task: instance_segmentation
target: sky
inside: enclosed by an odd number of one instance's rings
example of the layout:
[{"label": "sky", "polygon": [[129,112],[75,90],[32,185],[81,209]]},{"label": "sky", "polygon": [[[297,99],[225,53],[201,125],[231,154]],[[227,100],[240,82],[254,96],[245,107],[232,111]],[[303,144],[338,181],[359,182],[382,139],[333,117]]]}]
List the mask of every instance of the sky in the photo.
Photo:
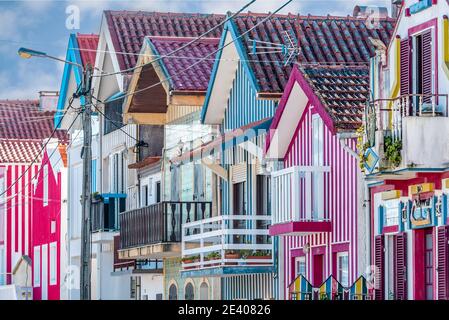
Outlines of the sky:
[{"label": "sky", "polygon": [[[179,12],[222,13],[237,11],[250,0],[130,0],[126,1],[118,0],[104,0],[100,1],[78,0],[73,1],[57,0],[30,0],[12,1],[0,0],[0,99],[38,99],[38,91],[53,90],[59,90],[64,64],[51,60],[38,58],[28,59],[22,59],[17,54],[18,47],[26,47],[45,52],[64,59],[70,33],[99,33],[102,15],[103,10],[139,10],[146,11]],[[390,0],[294,0],[281,12],[286,13],[322,15],[351,15],[355,5],[375,5],[389,8]],[[265,12],[274,11],[287,0],[258,0],[247,9],[253,12]],[[79,20],[74,21],[69,17],[74,11],[79,11]]]}]

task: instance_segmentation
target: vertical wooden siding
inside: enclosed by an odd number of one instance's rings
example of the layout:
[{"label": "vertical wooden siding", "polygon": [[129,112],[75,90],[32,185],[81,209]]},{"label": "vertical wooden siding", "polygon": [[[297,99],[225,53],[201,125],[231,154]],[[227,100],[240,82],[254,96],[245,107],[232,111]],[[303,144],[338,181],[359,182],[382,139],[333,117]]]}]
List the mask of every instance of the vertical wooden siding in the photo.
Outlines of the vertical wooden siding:
[{"label": "vertical wooden siding", "polygon": [[[324,164],[331,167],[331,174],[325,177],[324,188],[325,209],[329,214],[332,224],[332,232],[303,236],[286,236],[285,245],[284,269],[286,282],[286,287],[291,282],[293,273],[291,261],[291,252],[295,249],[302,249],[304,245],[308,243],[313,247],[325,246],[326,250],[324,274],[325,279],[332,273],[333,261],[332,246],[339,244],[349,244],[349,285],[358,278],[357,267],[357,222],[356,218],[357,212],[357,176],[358,164],[354,157],[344,150],[338,139],[328,128],[324,125]],[[312,116],[316,113],[313,106],[309,106],[305,111],[284,160],[286,167],[301,165],[306,166],[312,165]],[[313,279],[312,251],[311,249],[306,261],[307,279]],[[356,140],[345,141],[351,149],[356,150]]]}]

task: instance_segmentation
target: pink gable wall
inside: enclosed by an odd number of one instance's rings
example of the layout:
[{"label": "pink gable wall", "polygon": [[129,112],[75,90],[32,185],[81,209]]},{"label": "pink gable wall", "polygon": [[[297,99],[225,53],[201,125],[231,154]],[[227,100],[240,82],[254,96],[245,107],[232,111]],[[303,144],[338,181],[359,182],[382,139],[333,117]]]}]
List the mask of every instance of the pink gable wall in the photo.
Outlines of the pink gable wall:
[{"label": "pink gable wall", "polygon": [[[348,152],[343,149],[337,137],[324,122],[324,164],[331,167],[331,173],[325,177],[325,208],[329,213],[332,223],[332,232],[328,234],[320,234],[308,236],[288,236],[284,238],[285,252],[284,274],[286,275],[285,283],[286,287],[293,279],[295,270],[293,260],[297,252],[301,252],[304,245],[309,242],[312,248],[307,255],[307,279],[313,280],[312,256],[314,247],[324,247],[325,253],[324,280],[330,275],[336,262],[334,253],[349,250],[349,285],[358,278],[357,267],[357,235],[356,231],[357,195],[357,181],[358,163]],[[312,158],[312,115],[318,114],[317,109],[309,103],[299,123],[284,160],[286,167],[298,165],[311,166]],[[356,149],[356,139],[345,142],[354,150]]]},{"label": "pink gable wall", "polygon": [[[41,286],[33,288],[33,299],[38,300],[42,299],[42,270],[46,267],[48,276],[47,282],[48,294],[48,300],[60,300],[60,230],[61,210],[61,174],[54,172],[49,161],[47,152],[45,152],[42,163],[48,165],[48,205],[44,206],[43,198],[44,184],[44,169],[40,170],[37,180],[37,185],[34,193],[32,221],[32,242],[31,255],[34,255],[34,246],[41,246],[41,260],[42,258],[42,245],[48,244],[48,254],[47,261],[41,261],[40,267],[41,275]],[[57,253],[56,256],[56,284],[50,286],[50,243],[56,242]],[[55,232],[51,233],[51,221],[55,221],[56,225]],[[37,262],[32,256],[33,264]]]}]

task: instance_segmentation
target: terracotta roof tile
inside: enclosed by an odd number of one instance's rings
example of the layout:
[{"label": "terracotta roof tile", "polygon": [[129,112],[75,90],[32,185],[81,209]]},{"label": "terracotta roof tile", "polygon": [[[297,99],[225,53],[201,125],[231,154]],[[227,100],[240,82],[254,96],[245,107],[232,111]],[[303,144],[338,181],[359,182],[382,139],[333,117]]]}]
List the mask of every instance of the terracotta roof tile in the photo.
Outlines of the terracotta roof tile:
[{"label": "terracotta roof tile", "polygon": [[358,128],[362,123],[362,119],[364,107],[369,94],[369,71],[368,67],[345,66],[321,66],[302,68],[300,70],[322,103],[333,120],[336,128],[342,130],[348,130],[352,131]]},{"label": "terracotta roof tile", "polygon": [[[262,92],[277,93],[282,93],[291,72],[293,63],[284,67],[284,59],[281,53],[263,54],[265,53],[252,54],[253,40],[268,41],[266,42],[288,44],[284,38],[285,31],[295,36],[294,42],[299,44],[301,49],[296,61],[300,63],[337,64],[366,64],[375,52],[375,48],[370,41],[369,37],[380,39],[388,46],[395,24],[395,20],[390,18],[382,19],[375,29],[366,24],[366,19],[350,17],[314,16],[275,15],[249,33],[240,40],[247,52],[250,63]],[[250,14],[235,18],[234,22],[240,34],[244,33],[263,19],[267,15],[259,15]]]},{"label": "terracotta roof tile", "polygon": [[[35,139],[37,140],[49,138],[54,128],[54,111],[43,111],[39,110],[39,101],[35,100],[0,100],[0,138],[7,139]],[[64,130],[58,130],[56,136],[61,139],[66,139],[66,134]]]},{"label": "terracotta roof tile", "polygon": [[[42,148],[42,141],[34,140],[6,140],[0,139],[0,163],[31,163]],[[42,159],[37,159],[38,164]]]},{"label": "terracotta roof tile", "polygon": [[79,34],[78,32],[77,37],[78,45],[80,49],[80,53],[83,65],[87,65],[87,63],[94,65],[95,63],[97,47],[98,47],[99,36],[94,34]]},{"label": "terracotta roof tile", "polygon": [[[212,53],[217,50],[219,42],[219,38],[205,38],[196,42],[181,50],[171,57],[167,57],[162,59],[169,76],[173,76],[190,67],[187,72],[182,73],[182,75],[173,77],[171,83],[174,90],[187,91],[207,91],[207,89],[212,71],[215,57]],[[158,54],[163,56],[183,46],[194,38],[177,38],[155,37],[150,37],[152,43]],[[212,54],[208,59],[202,60],[198,59],[204,57],[210,54]]]},{"label": "terracotta roof tile", "polygon": [[[185,37],[196,37],[213,27],[217,25],[225,19],[225,15],[206,14],[192,13],[167,13],[153,12],[131,11],[105,11],[106,19],[113,43],[116,51],[132,53],[139,53],[145,36]],[[118,55],[119,62],[121,70],[133,67],[137,61],[137,56],[133,55]],[[222,27],[207,35],[208,37],[217,38],[221,37]]]}]

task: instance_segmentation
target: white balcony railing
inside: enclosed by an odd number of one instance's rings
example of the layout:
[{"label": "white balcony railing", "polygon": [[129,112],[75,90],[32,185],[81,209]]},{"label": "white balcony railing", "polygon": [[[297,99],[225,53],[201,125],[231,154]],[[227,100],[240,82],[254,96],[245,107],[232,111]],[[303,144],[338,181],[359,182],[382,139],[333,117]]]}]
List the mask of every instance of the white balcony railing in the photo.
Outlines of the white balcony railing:
[{"label": "white balcony railing", "polygon": [[324,188],[325,178],[331,168],[327,166],[295,166],[272,173],[272,225],[293,222],[320,222],[329,221],[329,216],[324,207]]},{"label": "white balcony railing", "polygon": [[391,99],[378,99],[371,102],[371,107],[374,107],[376,114],[376,127],[378,130],[391,131],[392,140],[402,140],[403,123],[403,119],[407,117],[448,117],[448,94],[410,94]]},{"label": "white balcony railing", "polygon": [[182,251],[183,261],[182,265],[184,270],[210,268],[224,266],[263,266],[272,265],[273,261],[272,256],[272,245],[268,230],[271,220],[271,216],[255,215],[223,215],[183,224],[182,229]]}]

